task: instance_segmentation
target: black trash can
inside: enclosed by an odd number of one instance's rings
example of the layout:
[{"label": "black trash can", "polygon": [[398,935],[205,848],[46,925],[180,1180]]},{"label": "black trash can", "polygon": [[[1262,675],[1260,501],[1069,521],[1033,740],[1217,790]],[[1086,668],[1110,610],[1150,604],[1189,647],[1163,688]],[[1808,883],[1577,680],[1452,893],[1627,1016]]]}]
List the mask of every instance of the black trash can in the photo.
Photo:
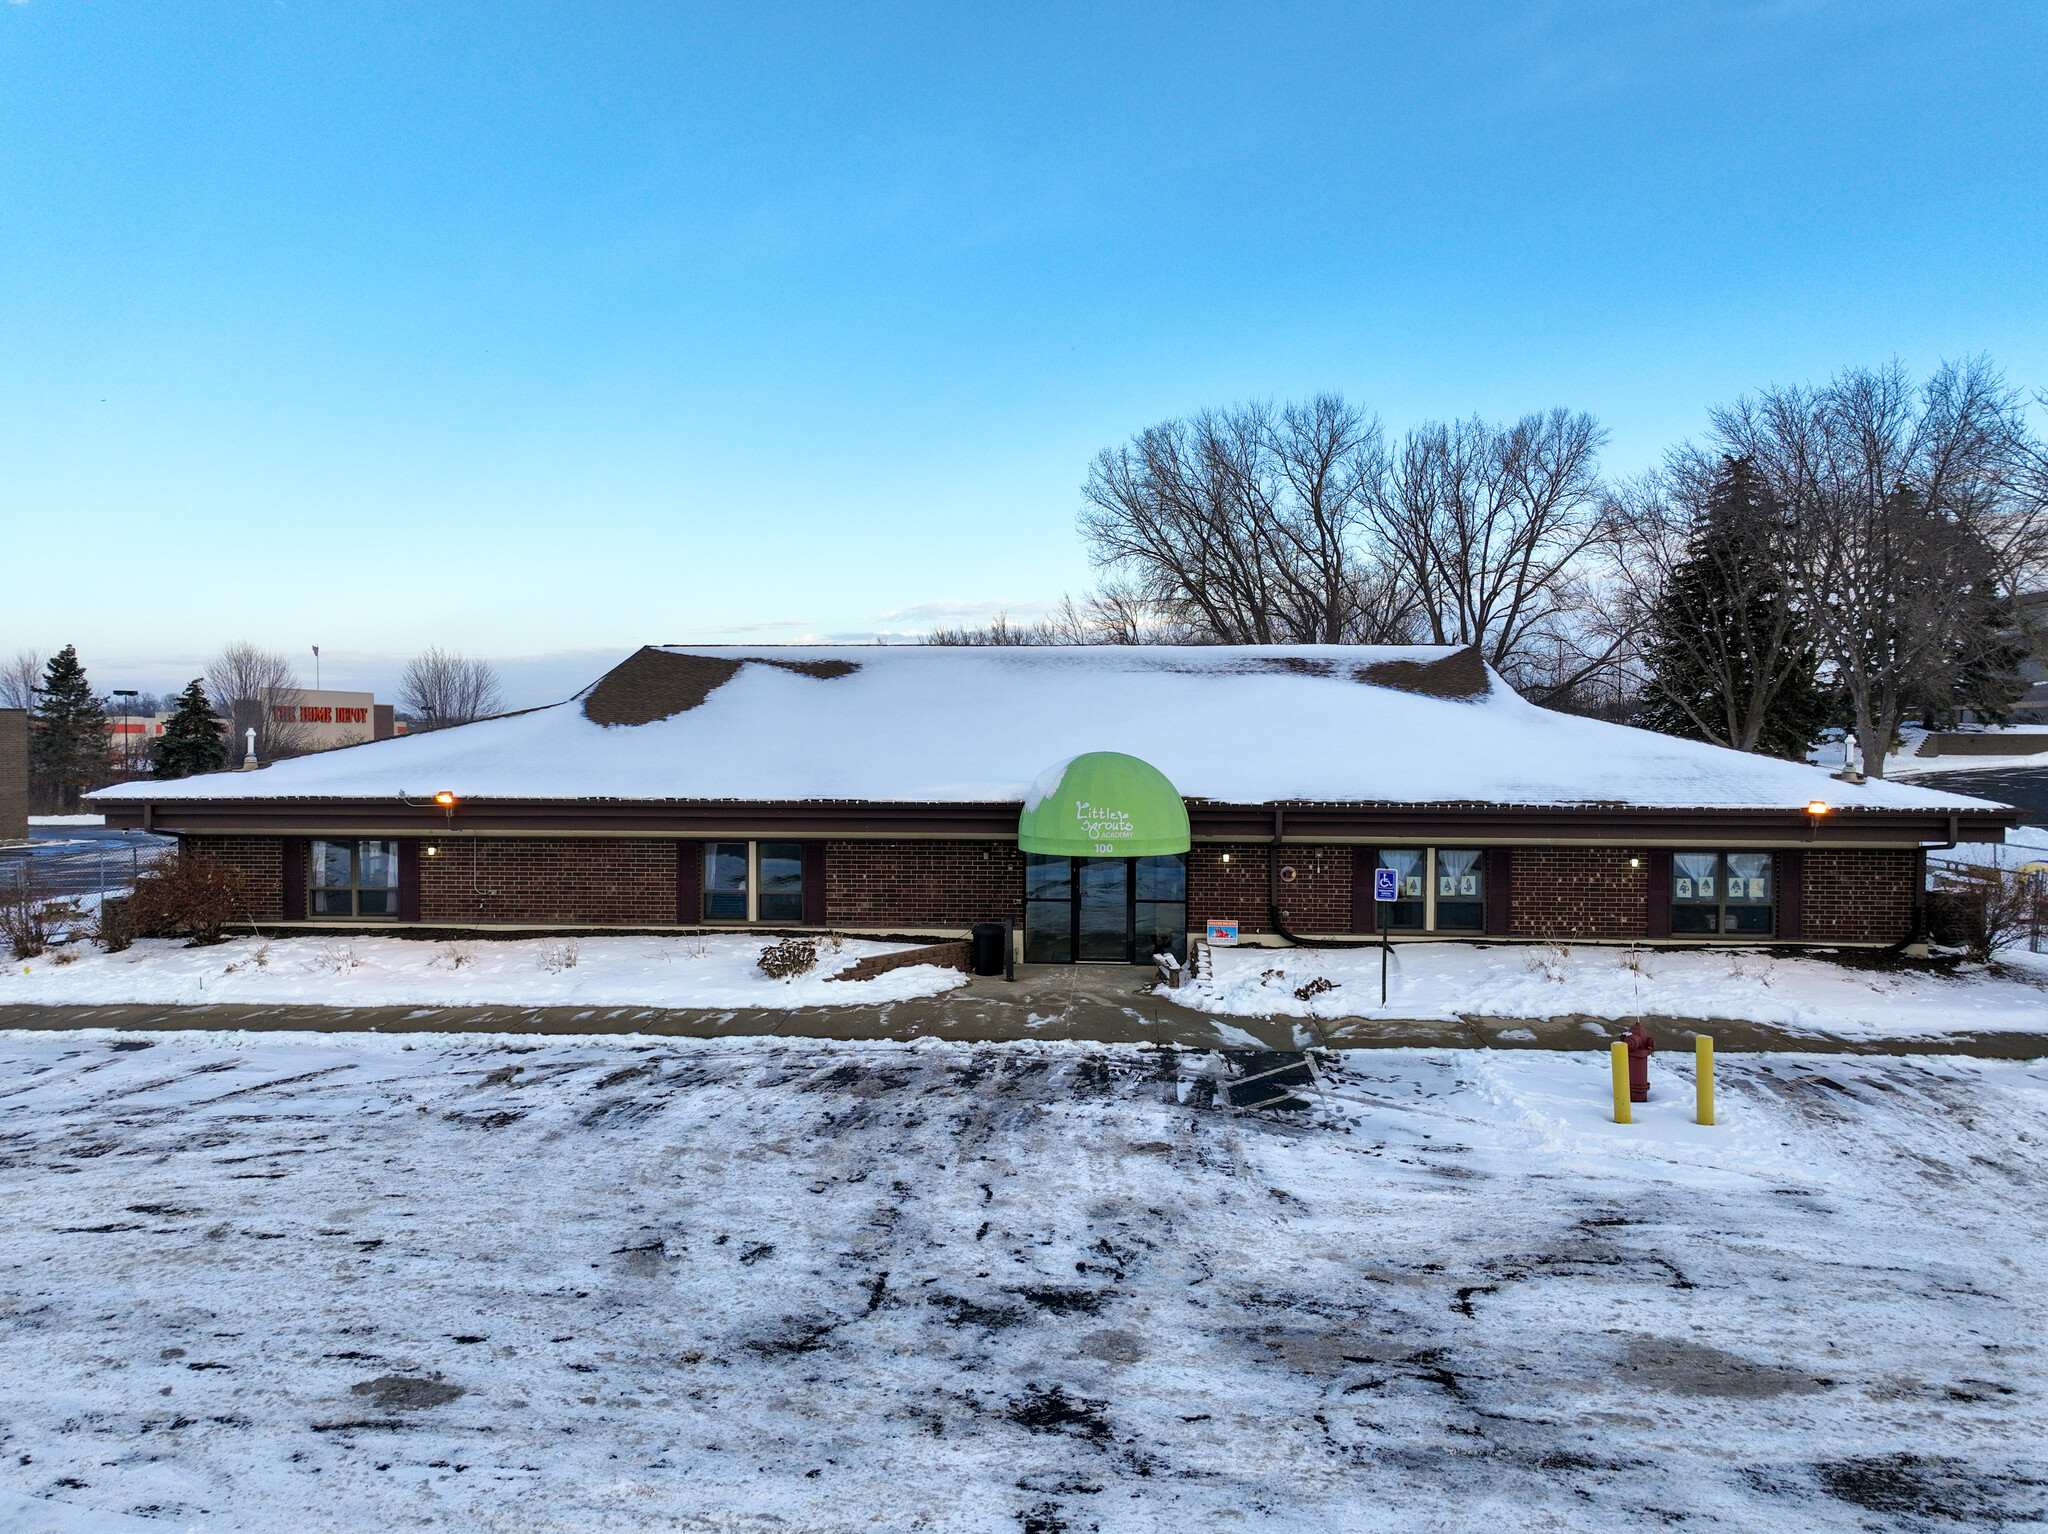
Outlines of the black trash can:
[{"label": "black trash can", "polygon": [[1006,970],[1006,956],[1004,952],[1006,929],[1004,923],[977,923],[972,929],[972,957],[974,973],[980,976],[1002,975]]}]

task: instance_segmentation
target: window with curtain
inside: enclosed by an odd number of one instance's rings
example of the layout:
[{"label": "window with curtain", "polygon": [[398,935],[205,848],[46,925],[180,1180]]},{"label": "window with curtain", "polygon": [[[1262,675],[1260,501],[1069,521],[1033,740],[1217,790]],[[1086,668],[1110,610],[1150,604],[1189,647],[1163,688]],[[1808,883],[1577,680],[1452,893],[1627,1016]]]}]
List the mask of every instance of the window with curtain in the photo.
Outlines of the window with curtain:
[{"label": "window with curtain", "polygon": [[1390,905],[1381,904],[1378,911],[1390,930],[1424,930],[1426,923],[1426,884],[1428,856],[1426,849],[1379,849],[1378,867],[1396,872],[1399,899]]},{"label": "window with curtain", "polygon": [[1485,923],[1484,853],[1473,849],[1437,849],[1434,854],[1436,891],[1435,930],[1483,931]]},{"label": "window with curtain", "polygon": [[1774,931],[1775,882],[1772,853],[1687,851],[1673,853],[1671,930],[1674,935],[1697,934],[1770,936]]}]

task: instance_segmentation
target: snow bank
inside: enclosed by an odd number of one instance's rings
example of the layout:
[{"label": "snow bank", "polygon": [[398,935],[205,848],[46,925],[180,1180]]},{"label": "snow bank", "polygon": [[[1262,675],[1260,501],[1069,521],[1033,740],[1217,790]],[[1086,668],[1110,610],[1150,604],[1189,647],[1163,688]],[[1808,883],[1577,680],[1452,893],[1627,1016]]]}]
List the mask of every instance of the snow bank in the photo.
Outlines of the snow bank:
[{"label": "snow bank", "polygon": [[[1380,950],[1212,949],[1212,975],[1172,994],[1186,1004],[1215,1014],[1266,1017],[1441,1019],[1475,1016],[1539,1019],[1575,1015],[1614,1020],[1636,1016],[1737,1019],[1848,1038],[1913,1038],[1992,1031],[2048,1032],[2048,970],[2032,971],[2031,956],[2015,955],[1997,971],[1965,965],[1950,975],[1914,970],[1877,971],[1817,958],[1753,950],[1653,950],[1561,945],[1527,946],[1413,943],[1393,946],[1388,965],[1388,1002],[1379,1004]],[[1333,987],[1303,999],[1295,994],[1320,978]]]},{"label": "snow bank", "polygon": [[869,955],[901,951],[910,945],[846,938],[838,951],[821,941],[819,967],[789,983],[771,979],[757,968],[764,938],[723,934],[703,937],[602,937],[444,942],[381,937],[242,938],[200,949],[172,940],[139,940],[127,951],[112,955],[84,943],[0,968],[0,1003],[200,1005],[308,1003],[335,1006],[585,1005],[684,1008],[791,1008],[874,1004],[938,994],[966,982],[961,972],[922,964],[894,970],[866,981],[833,981],[828,978]]}]

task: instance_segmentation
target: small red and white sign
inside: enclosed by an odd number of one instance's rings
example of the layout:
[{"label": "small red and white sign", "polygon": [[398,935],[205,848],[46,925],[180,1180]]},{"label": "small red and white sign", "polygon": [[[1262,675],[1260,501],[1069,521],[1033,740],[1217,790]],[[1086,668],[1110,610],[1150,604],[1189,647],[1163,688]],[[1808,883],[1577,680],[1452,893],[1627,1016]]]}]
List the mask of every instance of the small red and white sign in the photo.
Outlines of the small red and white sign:
[{"label": "small red and white sign", "polygon": [[1238,944],[1239,922],[1233,920],[1211,920],[1207,922],[1207,940],[1212,946],[1233,947]]}]

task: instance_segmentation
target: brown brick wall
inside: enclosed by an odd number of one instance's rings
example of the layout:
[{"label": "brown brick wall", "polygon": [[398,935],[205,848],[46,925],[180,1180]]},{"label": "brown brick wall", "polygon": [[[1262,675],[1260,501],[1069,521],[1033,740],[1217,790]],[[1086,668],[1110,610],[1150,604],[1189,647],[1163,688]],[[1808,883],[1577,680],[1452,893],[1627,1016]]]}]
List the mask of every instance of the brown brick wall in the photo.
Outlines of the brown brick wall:
[{"label": "brown brick wall", "polygon": [[439,854],[420,858],[421,921],[617,925],[673,925],[676,921],[676,842],[664,840],[616,839],[455,839],[428,842]]},{"label": "brown brick wall", "polygon": [[247,894],[250,915],[261,922],[288,919],[282,909],[282,839],[275,837],[247,836],[186,836],[179,838],[180,850],[216,859],[238,869],[248,881]]},{"label": "brown brick wall", "polygon": [[1815,848],[1806,852],[1804,880],[1805,940],[1812,942],[1898,942],[1912,930],[1913,878],[1918,859],[1912,850],[1842,850]]},{"label": "brown brick wall", "polygon": [[979,921],[1022,920],[1023,855],[1012,842],[857,842],[835,841],[827,844],[827,923],[842,926],[967,926]]},{"label": "brown brick wall", "polygon": [[[422,922],[668,926],[676,921],[676,845],[673,841],[628,839],[480,839],[473,848],[465,837],[436,842],[440,855],[420,858]],[[837,842],[827,845],[826,922],[839,927],[964,927],[981,920],[1022,919],[1022,854],[1004,842]],[[1625,849],[1515,848],[1513,853],[1511,935],[1528,939],[1624,939],[1645,935],[1649,854]],[[1912,919],[1914,852],[1809,849],[1805,861],[1805,940],[1812,942],[1890,942],[1907,935]],[[1197,931],[1210,919],[1235,918],[1244,934],[1268,933],[1268,843],[1198,845],[1189,856],[1189,922]],[[1347,846],[1285,846],[1279,858],[1298,875],[1281,893],[1291,929],[1307,934],[1350,931],[1354,849]],[[282,850],[279,837],[184,837],[191,849],[227,861],[249,877],[252,914],[261,921],[281,918]]]},{"label": "brown brick wall", "polygon": [[[1237,844],[1205,843],[1194,847],[1188,856],[1189,928],[1200,932],[1209,920],[1236,919],[1243,934],[1270,932],[1269,906],[1272,902],[1268,859],[1273,850],[1270,843],[1253,842]],[[1290,930],[1302,933],[1347,933],[1351,925],[1353,849],[1347,846],[1286,845],[1279,849],[1280,869],[1294,868],[1297,878],[1280,884],[1280,901]]]},{"label": "brown brick wall", "polygon": [[[1510,935],[1517,937],[1553,939],[1635,938],[1646,935],[1649,862],[1647,851],[1623,849],[1517,848],[1512,851]],[[1629,868],[1629,858],[1637,858],[1640,866]]]}]

